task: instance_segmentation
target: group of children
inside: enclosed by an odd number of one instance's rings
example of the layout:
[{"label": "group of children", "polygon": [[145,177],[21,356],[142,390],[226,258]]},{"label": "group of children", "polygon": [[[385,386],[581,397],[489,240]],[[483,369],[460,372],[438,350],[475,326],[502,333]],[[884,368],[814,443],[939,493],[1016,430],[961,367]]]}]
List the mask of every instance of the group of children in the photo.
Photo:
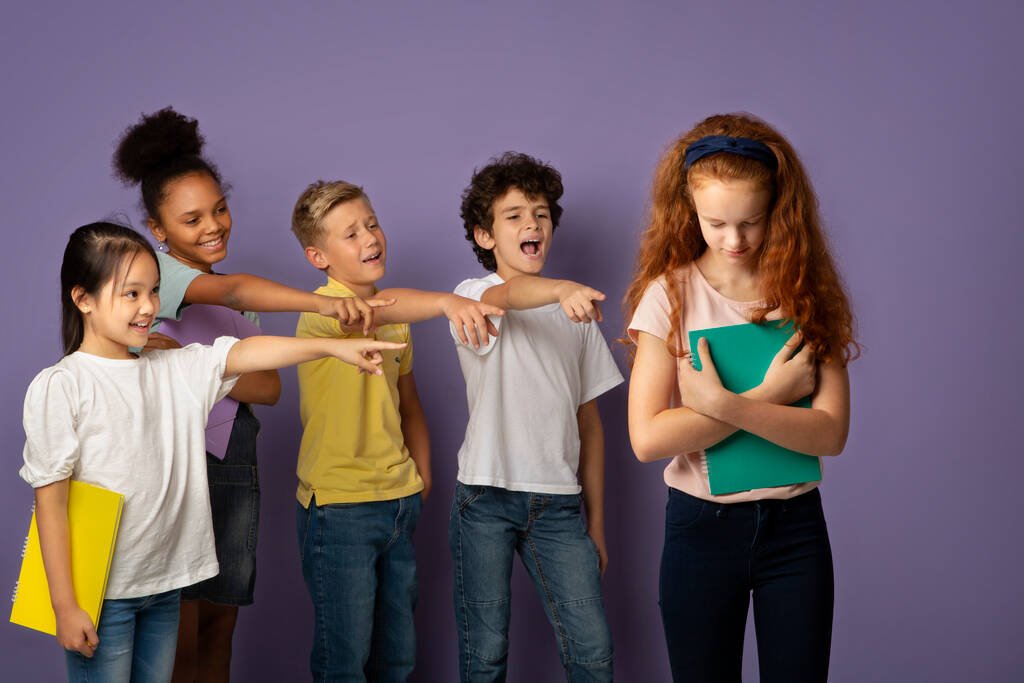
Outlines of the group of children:
[{"label": "group of children", "polygon": [[[568,681],[612,681],[612,644],[600,586],[608,555],[604,530],[604,438],[596,398],[623,381],[599,328],[603,292],[542,274],[561,215],[562,180],[557,170],[524,154],[506,153],[475,172],[461,199],[465,236],[488,275],[465,280],[451,293],[376,287],[385,272],[388,241],[364,189],[343,181],[311,183],[296,202],[291,227],[311,265],[326,274],[326,284],[310,294],[253,276],[216,274],[233,226],[220,172],[204,157],[197,123],[167,108],[144,118],[121,138],[114,165],[123,181],[140,185],[147,226],[161,252],[130,228],[109,223],[83,225],[70,238],[61,271],[63,360],[38,374],[26,394],[23,478],[34,487],[44,561],[71,680],[227,680],[237,607],[253,602],[259,494],[254,403],[275,404],[281,391],[277,368],[298,364],[302,437],[298,455],[296,526],[303,576],[315,610],[310,670],[321,681],[405,681],[414,668],[416,575],[412,535],[431,485],[429,432],[414,380],[410,322],[447,316],[465,381],[469,413],[449,522],[461,681],[501,681],[507,673],[512,559],[518,553],[544,602]],[[635,347],[628,428],[639,459],[671,458],[665,477],[670,492],[660,593],[673,677],[677,680],[737,680],[747,602],[754,593],[763,680],[825,680],[831,624],[831,558],[815,482],[717,497],[709,493],[704,449],[740,428],[808,455],[840,453],[850,418],[846,363],[856,353],[850,310],[824,242],[810,184],[792,148],[773,129],[747,115],[710,117],[675,143],[656,173],[650,226],[642,240],[637,274],[627,295],[628,338]],[[67,482],[73,477],[125,494],[125,508],[99,625],[75,603],[67,544]],[[773,363],[762,385],[740,396],[724,390],[702,345],[703,373],[690,368],[685,330],[783,317],[801,330]],[[233,308],[258,325],[257,311],[300,311],[295,338],[239,336],[237,324],[226,324],[212,344],[194,344],[150,329],[203,305]],[[209,453],[203,431],[213,404],[226,396],[238,403],[225,452]],[[754,546],[745,538],[750,516],[764,524]],[[787,405],[810,394],[811,410]]]}]

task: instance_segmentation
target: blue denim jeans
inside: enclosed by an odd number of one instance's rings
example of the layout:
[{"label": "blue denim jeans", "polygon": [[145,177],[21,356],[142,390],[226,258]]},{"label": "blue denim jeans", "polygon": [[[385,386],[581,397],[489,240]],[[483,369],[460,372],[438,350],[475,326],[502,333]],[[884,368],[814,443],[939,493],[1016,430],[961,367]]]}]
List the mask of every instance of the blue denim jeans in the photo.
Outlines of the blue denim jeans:
[{"label": "blue denim jeans", "polygon": [[97,632],[99,643],[93,657],[88,658],[74,651],[65,651],[69,682],[92,683],[157,683],[171,680],[176,646],[180,604],[180,589],[138,598],[104,600]]},{"label": "blue denim jeans", "polygon": [[745,624],[752,595],[761,683],[825,683],[828,673],[833,603],[833,573],[830,546],[818,489],[790,499],[724,504],[705,501],[670,488],[660,578],[660,605],[674,681],[692,683],[740,683]]},{"label": "blue denim jeans", "polygon": [[297,530],[304,579],[313,603],[315,615],[314,636],[310,665],[314,681],[403,683],[413,670],[415,659],[415,635],[413,614],[416,598],[416,569],[412,536],[421,511],[421,495],[417,494],[395,500],[345,504],[317,505],[314,498],[308,509],[297,503]]},{"label": "blue denim jeans", "polygon": [[581,518],[581,496],[531,493],[457,483],[450,517],[449,536],[455,571],[454,605],[459,635],[460,680],[464,682],[505,681],[509,648],[510,584],[514,553],[518,553],[534,583],[556,635],[562,664],[568,681],[612,681],[612,645],[601,594],[599,556]]}]

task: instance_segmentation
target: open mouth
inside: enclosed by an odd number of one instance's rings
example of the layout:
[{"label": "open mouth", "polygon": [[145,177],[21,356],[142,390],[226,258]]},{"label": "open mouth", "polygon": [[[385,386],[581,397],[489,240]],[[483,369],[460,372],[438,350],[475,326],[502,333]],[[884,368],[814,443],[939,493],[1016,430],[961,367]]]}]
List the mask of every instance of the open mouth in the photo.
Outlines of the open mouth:
[{"label": "open mouth", "polygon": [[144,321],[130,323],[130,327],[140,332],[148,332],[152,323],[149,319]]},{"label": "open mouth", "polygon": [[219,247],[223,244],[223,236],[217,236],[217,237],[207,241],[199,243],[199,246],[203,248],[211,249]]},{"label": "open mouth", "polygon": [[527,240],[522,242],[520,246],[522,252],[528,256],[535,256],[539,255],[541,243],[540,240]]},{"label": "open mouth", "polygon": [[363,259],[362,263],[374,264],[379,263],[381,259],[383,254],[383,250],[381,250]]}]

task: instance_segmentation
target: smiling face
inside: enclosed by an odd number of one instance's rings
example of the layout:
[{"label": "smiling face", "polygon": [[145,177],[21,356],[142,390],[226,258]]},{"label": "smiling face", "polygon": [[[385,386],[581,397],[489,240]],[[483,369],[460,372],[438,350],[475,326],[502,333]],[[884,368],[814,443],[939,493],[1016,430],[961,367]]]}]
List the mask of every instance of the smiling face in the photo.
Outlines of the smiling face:
[{"label": "smiling face", "polygon": [[719,270],[737,269],[748,272],[756,272],[760,250],[767,231],[771,198],[770,190],[754,182],[743,180],[721,180],[708,178],[691,185],[691,192],[703,239],[709,247],[701,257],[703,264]]},{"label": "smiling face", "polygon": [[518,275],[539,275],[550,252],[553,227],[550,210],[546,199],[542,197],[527,197],[519,188],[513,188],[494,201],[492,207],[493,221],[490,231],[478,225],[473,236],[482,248],[492,250],[495,258],[497,274],[506,281]]},{"label": "smiling face", "polygon": [[158,211],[158,216],[147,220],[148,227],[158,241],[166,242],[168,254],[184,264],[207,273],[212,272],[212,266],[226,257],[228,240],[231,232],[232,220],[223,190],[217,181],[207,173],[197,172],[188,174],[167,183]]},{"label": "smiling face", "polygon": [[127,256],[113,277],[95,294],[84,293],[79,286],[72,290],[72,296],[83,318],[84,332],[80,350],[98,356],[118,359],[133,358],[127,347],[143,347],[147,342],[150,328],[159,309],[159,270],[156,262],[149,254],[141,250]]},{"label": "smiling face", "polygon": [[335,206],[322,219],[323,234],[318,245],[306,247],[306,255],[311,264],[327,273],[329,277],[347,286],[358,296],[365,297],[373,294],[375,283],[385,274],[386,256],[386,238],[369,202],[364,196]]}]

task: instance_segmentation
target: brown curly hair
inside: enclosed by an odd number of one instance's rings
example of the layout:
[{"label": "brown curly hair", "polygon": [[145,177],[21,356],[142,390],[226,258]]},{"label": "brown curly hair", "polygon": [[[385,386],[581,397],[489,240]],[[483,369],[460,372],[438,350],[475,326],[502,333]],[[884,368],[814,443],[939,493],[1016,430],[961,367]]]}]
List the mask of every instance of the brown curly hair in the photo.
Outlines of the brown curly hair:
[{"label": "brown curly hair", "polygon": [[[753,311],[752,322],[763,323],[770,312],[777,309],[794,322],[820,360],[847,363],[860,355],[860,346],[854,339],[854,322],[851,307],[824,236],[815,193],[799,157],[788,141],[772,127],[751,115],[742,113],[710,116],[673,142],[656,169],[653,183],[649,222],[642,236],[633,279],[624,298],[625,321],[629,322],[649,284],[661,276],[673,276],[680,268],[695,261],[708,248],[702,237],[690,190],[697,180],[747,180],[772,190],[768,227],[758,260],[763,306]],[[711,134],[754,139],[764,143],[776,155],[777,171],[751,158],[723,152],[705,157],[684,170],[685,150],[696,141]],[[680,356],[681,295],[677,287],[667,286],[671,307],[668,346],[673,355]],[[621,341],[631,345],[628,335]]]},{"label": "brown curly hair", "polygon": [[513,152],[507,152],[498,157],[491,159],[485,167],[474,172],[470,184],[463,192],[460,213],[464,223],[465,237],[471,244],[479,262],[489,271],[496,271],[497,265],[493,250],[481,247],[475,240],[475,229],[478,225],[490,233],[494,224],[493,204],[514,187],[530,198],[542,197],[548,202],[553,232],[557,227],[563,210],[557,201],[563,194],[561,175],[553,167],[525,154]]}]

